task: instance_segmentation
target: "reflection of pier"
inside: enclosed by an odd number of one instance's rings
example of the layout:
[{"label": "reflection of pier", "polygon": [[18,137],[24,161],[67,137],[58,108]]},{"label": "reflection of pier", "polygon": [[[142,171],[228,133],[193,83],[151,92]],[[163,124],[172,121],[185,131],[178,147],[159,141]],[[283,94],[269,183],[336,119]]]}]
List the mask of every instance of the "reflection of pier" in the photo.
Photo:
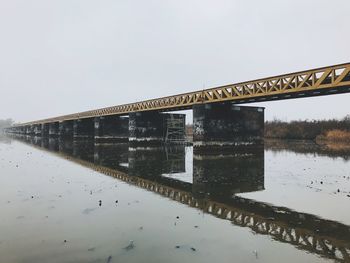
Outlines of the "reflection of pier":
[{"label": "reflection of pier", "polygon": [[[263,154],[262,159],[257,155],[246,155],[244,159],[237,156],[218,158],[207,156],[194,156],[194,184],[179,181],[169,178],[155,175],[151,176],[151,168],[148,175],[143,174],[138,170],[134,170],[134,175],[128,175],[129,166],[119,164],[125,164],[126,160],[130,162],[129,154],[135,157],[135,149],[130,149],[125,145],[95,146],[87,144],[82,148],[77,144],[72,143],[73,147],[59,147],[58,155],[64,158],[104,174],[111,176],[128,183],[155,193],[223,219],[229,220],[236,226],[248,227],[256,233],[270,236],[277,241],[291,244],[300,249],[342,262],[350,262],[350,227],[340,223],[323,219],[316,216],[304,213],[299,213],[283,207],[276,207],[265,203],[230,195],[235,192],[244,191],[258,190],[263,188],[263,166],[258,165],[263,163]],[[155,166],[155,171],[163,172],[158,167],[165,163],[160,158],[164,158],[163,154],[158,151],[144,150],[146,152],[139,154],[141,162],[146,162],[147,158],[158,160],[159,165]],[[214,182],[215,177],[210,177],[210,172],[219,175],[218,184],[222,182],[228,187],[226,192],[224,185],[217,194],[215,187],[210,187]],[[209,162],[217,162],[222,168],[215,172]],[[180,153],[176,150],[175,159],[179,160]],[[142,166],[139,162],[135,167],[139,167],[142,172]],[[48,145],[47,149],[58,149]],[[33,144],[33,140],[24,140]],[[138,157],[131,162],[138,162]],[[201,191],[198,195],[198,186]],[[36,143],[37,146],[45,145]],[[234,177],[228,179],[229,175]],[[195,185],[197,179],[199,184]],[[236,162],[231,161],[236,158]],[[235,166],[237,170],[232,170]]]},{"label": "reflection of pier", "polygon": [[219,154],[199,154],[201,155],[194,154],[193,159],[193,193],[200,197],[209,193],[215,198],[230,197],[237,193],[241,193],[257,191],[264,189],[264,149],[261,147],[253,151]]}]

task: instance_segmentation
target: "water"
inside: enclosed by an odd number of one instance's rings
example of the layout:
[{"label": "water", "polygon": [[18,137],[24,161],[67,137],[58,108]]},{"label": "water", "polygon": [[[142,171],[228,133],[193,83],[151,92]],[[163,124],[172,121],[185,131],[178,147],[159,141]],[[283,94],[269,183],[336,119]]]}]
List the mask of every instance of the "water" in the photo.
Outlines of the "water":
[{"label": "water", "polygon": [[195,153],[191,147],[151,148],[132,148],[125,144],[96,145],[91,142],[75,142],[23,137],[17,140],[6,138],[0,139],[0,205],[1,209],[0,226],[0,262],[214,262],[350,262],[350,152],[337,149],[327,149],[301,143],[284,143],[268,142],[263,149],[226,153]]}]

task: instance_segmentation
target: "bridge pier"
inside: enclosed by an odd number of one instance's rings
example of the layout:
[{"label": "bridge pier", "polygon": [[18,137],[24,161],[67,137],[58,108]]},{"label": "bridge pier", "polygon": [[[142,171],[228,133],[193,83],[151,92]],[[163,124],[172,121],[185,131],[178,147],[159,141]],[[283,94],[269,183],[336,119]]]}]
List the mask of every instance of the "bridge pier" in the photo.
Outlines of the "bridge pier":
[{"label": "bridge pier", "polygon": [[184,142],[185,136],[185,114],[174,114],[154,112],[137,112],[135,113],[129,113],[129,142],[133,144],[141,144],[145,143],[158,145],[163,143]]},{"label": "bridge pier", "polygon": [[59,136],[62,138],[72,138],[73,136],[74,125],[74,121],[72,120],[66,120],[68,121],[63,121],[59,123]]},{"label": "bridge pier", "polygon": [[115,116],[110,116],[96,117],[94,120],[94,135],[97,142],[109,141],[118,142],[127,142],[129,134],[129,119],[125,117],[114,115]]},{"label": "bridge pier", "polygon": [[90,139],[94,137],[94,118],[86,118],[84,119],[80,119],[74,120],[73,125],[73,137],[76,139]]},{"label": "bridge pier", "polygon": [[25,134],[28,135],[34,135],[34,129],[33,125],[28,125],[26,126],[26,130]]},{"label": "bridge pier", "polygon": [[193,110],[193,118],[194,122],[193,129],[193,144],[195,149],[211,149],[218,148],[222,149],[227,148],[227,149],[258,145],[262,144],[264,133],[264,108],[258,107],[253,107],[239,106],[229,103],[220,103],[216,104],[210,104],[194,105]]},{"label": "bridge pier", "polygon": [[8,129],[6,129],[7,134],[8,133],[21,134],[23,133],[23,127],[12,127]]},{"label": "bridge pier", "polygon": [[41,136],[42,134],[42,128],[41,124],[35,124],[34,126],[33,124],[34,135],[37,136]]},{"label": "bridge pier", "polygon": [[41,135],[42,137],[46,137],[49,136],[50,125],[48,123],[45,123],[41,124]]},{"label": "bridge pier", "polygon": [[49,136],[55,137],[59,136],[59,122],[51,122],[53,123],[49,123]]}]

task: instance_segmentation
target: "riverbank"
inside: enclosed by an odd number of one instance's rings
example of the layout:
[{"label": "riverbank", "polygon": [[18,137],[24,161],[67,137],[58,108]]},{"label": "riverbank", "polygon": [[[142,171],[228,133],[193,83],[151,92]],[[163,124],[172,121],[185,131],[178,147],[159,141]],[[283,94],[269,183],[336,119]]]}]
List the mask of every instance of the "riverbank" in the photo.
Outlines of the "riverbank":
[{"label": "riverbank", "polygon": [[346,144],[350,143],[350,131],[342,130],[334,129],[336,130],[332,130],[325,132],[325,134],[320,135],[316,137],[316,141],[322,143],[322,142],[331,143],[346,143]]},{"label": "riverbank", "polygon": [[265,122],[265,138],[270,139],[302,140],[311,140],[320,143],[350,143],[350,115],[340,120],[334,120],[308,121],[300,121],[284,122],[279,120],[269,121]]}]

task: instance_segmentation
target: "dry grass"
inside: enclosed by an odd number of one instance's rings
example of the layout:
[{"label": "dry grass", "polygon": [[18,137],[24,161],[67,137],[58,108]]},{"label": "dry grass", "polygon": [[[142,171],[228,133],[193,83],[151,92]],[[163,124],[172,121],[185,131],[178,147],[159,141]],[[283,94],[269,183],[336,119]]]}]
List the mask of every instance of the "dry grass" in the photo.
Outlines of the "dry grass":
[{"label": "dry grass", "polygon": [[325,133],[324,135],[318,136],[317,140],[322,140],[334,142],[350,142],[350,131],[335,129],[334,130],[330,130]]}]

